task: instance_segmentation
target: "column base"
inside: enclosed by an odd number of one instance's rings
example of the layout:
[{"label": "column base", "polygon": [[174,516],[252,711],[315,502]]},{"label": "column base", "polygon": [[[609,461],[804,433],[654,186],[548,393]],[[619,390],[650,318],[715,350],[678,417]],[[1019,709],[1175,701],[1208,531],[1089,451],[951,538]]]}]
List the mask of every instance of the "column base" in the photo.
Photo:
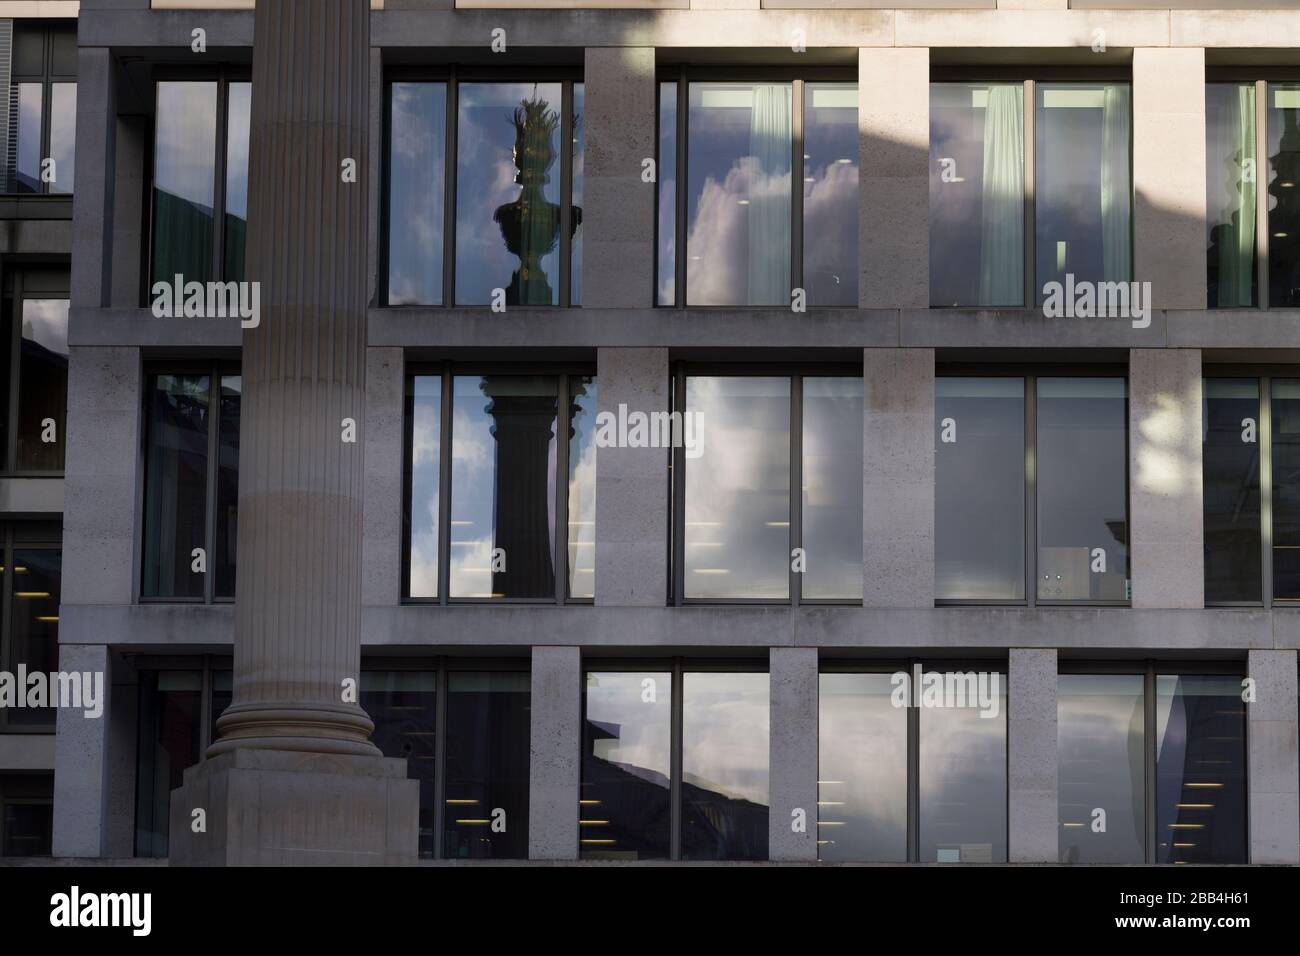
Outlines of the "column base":
[{"label": "column base", "polygon": [[[347,866],[415,864],[418,854],[418,781],[407,779],[405,759],[240,748],[207,759],[185,771],[183,786],[172,792],[170,808],[170,864],[181,866]],[[197,810],[203,810],[201,827]]]}]

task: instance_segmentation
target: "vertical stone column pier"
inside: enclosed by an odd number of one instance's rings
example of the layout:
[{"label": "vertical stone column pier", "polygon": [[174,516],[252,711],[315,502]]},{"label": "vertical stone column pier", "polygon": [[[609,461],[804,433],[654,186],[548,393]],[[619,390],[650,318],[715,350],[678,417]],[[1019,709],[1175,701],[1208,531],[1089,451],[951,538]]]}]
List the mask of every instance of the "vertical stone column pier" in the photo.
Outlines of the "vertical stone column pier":
[{"label": "vertical stone column pier", "polygon": [[[384,759],[368,740],[373,725],[359,705],[362,525],[367,277],[367,182],[369,103],[369,0],[281,0],[256,5],[249,177],[248,278],[260,285],[260,325],[243,331],[240,494],[233,703],[217,722],[219,738],[173,796],[170,813],[173,864],[388,864],[414,861],[417,852],[418,784],[406,779],[405,761]],[[355,159],[356,181],[344,181],[343,162]],[[355,441],[345,441],[348,419],[354,423]]]}]

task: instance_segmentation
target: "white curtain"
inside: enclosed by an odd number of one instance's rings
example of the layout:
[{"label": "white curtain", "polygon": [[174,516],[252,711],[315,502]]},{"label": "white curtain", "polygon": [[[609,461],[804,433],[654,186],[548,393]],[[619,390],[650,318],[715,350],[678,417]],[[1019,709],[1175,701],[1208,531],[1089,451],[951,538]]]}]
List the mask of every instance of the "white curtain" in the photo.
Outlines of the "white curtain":
[{"label": "white curtain", "polygon": [[979,304],[986,306],[1005,306],[1022,305],[1024,297],[1023,272],[1024,261],[1023,106],[1021,87],[1012,85],[990,86],[985,112],[981,215],[981,262]]},{"label": "white curtain", "polygon": [[1129,132],[1130,124],[1130,89],[1128,85],[1106,85],[1104,93],[1103,118],[1103,146],[1100,188],[1104,280],[1129,282],[1131,270],[1131,192]]}]

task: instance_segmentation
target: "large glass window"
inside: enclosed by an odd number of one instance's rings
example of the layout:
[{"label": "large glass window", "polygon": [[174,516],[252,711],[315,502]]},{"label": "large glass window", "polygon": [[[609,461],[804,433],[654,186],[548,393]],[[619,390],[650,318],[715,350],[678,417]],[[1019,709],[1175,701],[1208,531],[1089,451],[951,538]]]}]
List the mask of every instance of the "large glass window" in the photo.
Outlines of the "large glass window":
[{"label": "large glass window", "polygon": [[[0,594],[0,628],[0,669],[14,675],[22,665],[28,673],[57,671],[59,656],[58,635],[61,582],[61,533],[58,523],[16,521],[0,526]],[[55,708],[0,707],[0,729],[23,727],[54,728]]]},{"label": "large glass window", "polygon": [[761,83],[683,77],[660,84],[657,304],[703,306],[790,306],[795,288],[805,290],[807,306],[857,306],[858,159],[856,83],[796,78]]},{"label": "large glass window", "polygon": [[1058,758],[1059,850],[1061,863],[1132,863],[1145,861],[1146,808],[1145,697],[1142,674],[1062,674],[1058,681]]},{"label": "large glass window", "polygon": [[1256,89],[1254,83],[1208,83],[1206,87],[1207,249],[1207,283],[1209,307],[1249,307],[1257,304],[1257,150]]},{"label": "large glass window", "polygon": [[[941,601],[1028,603],[1121,603],[1128,600],[1127,505],[1127,402],[1123,377],[974,377],[940,376],[936,384],[936,598]],[[1026,500],[1031,502],[1037,546],[1025,551]],[[1035,427],[1026,430],[1026,398]]]},{"label": "large glass window", "polygon": [[[595,442],[596,384],[594,376],[579,374],[457,374],[449,368],[444,375],[412,375],[407,384],[408,441],[406,597],[417,600],[472,600],[579,601],[594,599]],[[557,428],[559,408],[566,408],[568,428]],[[449,430],[450,443],[440,437]]]},{"label": "large glass window", "polygon": [[944,666],[935,669],[916,662],[895,669],[861,673],[842,666],[819,675],[818,855],[823,860],[866,862],[1003,862],[1007,859],[1006,682],[1002,668]]},{"label": "large glass window", "polygon": [[1205,598],[1208,603],[1259,602],[1261,598],[1261,447],[1260,392],[1258,379],[1211,379],[1203,381],[1203,453]]},{"label": "large glass window", "polygon": [[[515,82],[395,79],[388,84],[386,280],[388,305],[436,305],[447,304],[526,306],[578,305],[581,301],[584,85],[566,80]],[[450,168],[448,142],[454,143],[455,168]]]},{"label": "large glass window", "polygon": [[158,371],[146,377],[146,441],[142,597],[174,601],[228,599],[234,597],[238,492],[240,376],[213,367],[183,372]]},{"label": "large glass window", "polygon": [[626,671],[604,670],[587,672],[584,700],[582,763],[579,822],[580,852],[583,859],[668,859],[671,854],[671,813],[673,674],[667,670]]},{"label": "large glass window", "polygon": [[445,807],[443,813],[442,855],[447,858],[526,858],[528,854],[528,818],[530,738],[530,681],[527,671],[452,671],[447,674]]},{"label": "large glass window", "polygon": [[9,93],[9,117],[4,155],[4,174],[0,189],[7,193],[32,194],[69,194],[73,192],[75,175],[75,153],[77,45],[75,24],[45,25],[20,21],[14,23]]},{"label": "large glass window", "polygon": [[929,211],[931,304],[935,306],[1019,306],[1024,304],[1024,198],[1024,91],[1022,83],[934,83],[930,91],[930,160]]},{"label": "large glass window", "polygon": [[10,772],[0,774],[0,857],[49,857],[52,853],[52,816],[53,774],[46,773]]},{"label": "large glass window", "polygon": [[401,758],[407,760],[407,777],[419,781],[419,854],[421,858],[432,858],[436,852],[436,780],[437,750],[436,745],[438,672],[429,670],[362,670],[360,703],[375,725],[371,740],[386,757]]},{"label": "large glass window", "polygon": [[141,670],[138,720],[135,853],[139,857],[164,857],[168,854],[170,793],[182,785],[184,770],[198,762],[212,736],[203,737],[204,669],[188,670]]},{"label": "large glass window", "polygon": [[156,83],[150,282],[173,283],[176,275],[183,276],[182,282],[239,281],[244,278],[248,184],[248,147],[251,83],[224,78],[209,80],[166,80]]},{"label": "large glass window", "polygon": [[[684,409],[682,447],[674,449],[680,517],[678,563],[681,572],[677,592],[681,600],[848,601],[861,600],[863,379],[851,376],[749,376],[693,374],[680,370],[677,379],[677,407]],[[791,415],[795,398],[803,415]]]},{"label": "large glass window", "polygon": [[69,301],[67,270],[43,270],[34,268],[7,272],[4,278],[4,296],[0,306],[0,375],[7,384],[8,412],[0,415],[0,458],[10,473],[59,475],[64,469],[67,394]]},{"label": "large glass window", "polygon": [[1293,308],[1300,305],[1300,188],[1296,187],[1300,180],[1300,83],[1268,83],[1266,119],[1268,170],[1267,184],[1268,266],[1269,305],[1276,308]]}]

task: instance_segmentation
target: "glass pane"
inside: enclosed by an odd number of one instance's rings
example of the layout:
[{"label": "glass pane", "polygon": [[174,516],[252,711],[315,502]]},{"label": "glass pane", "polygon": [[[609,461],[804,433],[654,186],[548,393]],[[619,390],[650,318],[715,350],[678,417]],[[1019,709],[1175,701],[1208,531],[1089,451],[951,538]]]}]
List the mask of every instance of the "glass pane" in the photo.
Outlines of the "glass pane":
[{"label": "glass pane", "polygon": [[1156,863],[1246,863],[1245,714],[1240,676],[1181,675],[1158,675],[1156,679],[1157,799]]},{"label": "glass pane", "polygon": [[672,676],[669,672],[587,673],[583,727],[582,778],[579,813],[581,858],[618,860],[667,859],[670,852],[670,811]]},{"label": "glass pane", "polygon": [[410,540],[408,596],[415,598],[434,598],[438,596],[439,577],[438,568],[441,401],[442,380],[440,376],[416,376],[411,380],[407,397],[407,414],[411,424],[409,479],[411,499],[408,515]]},{"label": "glass pane", "polygon": [[444,814],[443,856],[450,859],[467,858],[522,859],[528,855],[528,828],[530,737],[530,677],[526,672],[450,672],[448,678],[445,805]]},{"label": "glass pane", "polygon": [[[919,857],[922,862],[1005,862],[1007,857],[1006,675],[995,672],[926,671],[918,694],[920,702],[919,751]],[[933,687],[941,687],[938,705],[930,704]]]},{"label": "glass pane", "polygon": [[52,825],[52,804],[48,802],[40,803],[22,803],[4,802],[4,818],[0,825],[0,830],[4,835],[3,845],[0,849],[0,856],[29,857],[51,855]]},{"label": "glass pane", "polygon": [[1256,229],[1256,100],[1254,83],[1211,83],[1206,85],[1207,164],[1207,282],[1209,307],[1249,307],[1257,304]]},{"label": "glass pane", "polygon": [[39,83],[17,83],[17,106],[16,125],[13,129],[16,133],[15,151],[17,167],[13,191],[21,193],[34,193],[42,191],[41,181],[43,84]]},{"label": "glass pane", "polygon": [[584,182],[585,110],[584,84],[576,83],[573,88],[574,112],[573,122],[572,191],[572,205],[573,229],[571,255],[571,305],[580,305],[582,301],[582,211]]},{"label": "glass pane", "polygon": [[658,236],[656,294],[656,305],[671,306],[675,304],[675,241],[677,189],[677,83],[669,82],[659,84],[659,140],[657,170],[658,189],[657,210]]},{"label": "glass pane", "polygon": [[806,599],[860,599],[862,595],[863,420],[863,379],[855,377],[804,378],[803,382],[802,491],[802,544],[808,564],[802,578],[802,597]]},{"label": "glass pane", "polygon": [[936,382],[936,422],[935,469],[936,493],[935,530],[936,598],[948,600],[989,600],[1022,601],[1025,597],[1025,439],[1024,380],[1020,378],[939,377]]},{"label": "glass pane", "polygon": [[1271,383],[1272,396],[1271,407],[1273,544],[1272,568],[1275,600],[1300,600],[1300,379],[1277,379]]},{"label": "glass pane", "polygon": [[1269,305],[1273,308],[1300,306],[1300,190],[1296,186],[1300,179],[1300,83],[1270,83],[1268,87],[1266,123],[1269,170],[1268,177],[1269,283]]},{"label": "glass pane", "polygon": [[455,376],[453,394],[450,555],[450,596],[465,598],[555,598],[554,548],[556,451],[557,379],[550,376]]},{"label": "glass pane", "polygon": [[1066,863],[1145,863],[1145,794],[1144,677],[1140,675],[1062,675],[1058,678],[1059,840],[1060,861]]},{"label": "glass pane", "polygon": [[50,158],[54,161],[53,177],[49,185],[49,192],[69,194],[74,191],[75,167],[75,136],[77,87],[75,83],[54,83],[51,87]]},{"label": "glass pane", "polygon": [[201,756],[200,746],[202,671],[142,671],[139,704],[136,801],[136,855],[143,857],[166,857],[168,852],[170,793],[182,784],[184,770],[198,762]]},{"label": "glass pane", "polygon": [[768,850],[769,678],[767,673],[689,673],[683,674],[681,853],[683,859],[728,860],[765,860]]},{"label": "glass pane", "polygon": [[752,84],[720,83],[693,83],[689,84],[687,268],[687,303],[694,305],[790,305],[790,265],[792,125],[792,85],[788,83]]},{"label": "glass pane", "polygon": [[[20,548],[13,551],[13,600],[11,613],[10,660],[17,665],[24,665],[29,673],[41,672],[47,674],[58,670],[58,636],[61,581],[61,551],[56,549],[34,549]],[[53,725],[55,721],[55,708],[18,708],[6,708],[6,720],[11,725]]]},{"label": "glass pane", "polygon": [[595,558],[595,511],[597,452],[595,437],[597,410],[597,387],[595,377],[575,377],[569,379],[571,393],[569,410],[570,420],[568,495],[568,594],[574,598],[594,598]]},{"label": "glass pane", "polygon": [[1129,600],[1127,569],[1127,416],[1126,383],[1123,378],[1040,378],[1037,383],[1037,445],[1038,599],[1046,601],[1082,600],[1120,601]]},{"label": "glass pane", "polygon": [[446,142],[446,84],[404,82],[390,84],[388,187],[387,296],[389,305],[438,304],[443,303],[443,266]]},{"label": "glass pane", "polygon": [[223,269],[225,281],[243,281],[245,274],[245,258],[248,206],[248,178],[251,83],[240,82],[228,84],[226,177],[224,203],[224,250]]},{"label": "glass pane", "polygon": [[230,669],[222,670],[212,670],[212,697],[211,714],[212,724],[210,731],[211,739],[216,740],[220,736],[217,730],[216,723],[219,718],[230,705],[233,699],[233,673]]},{"label": "glass pane", "polygon": [[22,335],[19,380],[19,401],[17,467],[22,470],[63,471],[65,448],[64,437],[67,403],[69,350],[68,343],[69,299],[25,299],[22,303]]},{"label": "glass pane", "polygon": [[148,391],[144,533],[143,596],[166,598],[201,598],[204,593],[203,574],[192,571],[193,549],[204,548],[209,424],[210,380],[207,375],[152,375]]},{"label": "glass pane", "polygon": [[494,289],[503,289],[506,305],[558,305],[561,180],[561,83],[463,83],[458,86],[458,130],[456,242],[456,301],[462,304],[490,304]]},{"label": "glass pane", "polygon": [[683,425],[684,441],[696,435],[695,451],[685,453],[684,554],[685,598],[725,599],[785,599],[789,597],[790,551],[789,527],[790,381],[786,378],[713,377],[691,376],[686,381],[686,420]]},{"label": "glass pane", "polygon": [[819,684],[818,858],[824,861],[905,862],[907,857],[907,709],[896,705],[891,699],[893,688],[890,674],[820,674]]},{"label": "glass pane", "polygon": [[1204,540],[1205,552],[1205,598],[1209,602],[1261,601],[1261,543],[1260,446],[1259,434],[1260,396],[1258,379],[1208,379],[1204,380],[1203,435]]},{"label": "glass pane", "polygon": [[1039,83],[1035,124],[1035,196],[1037,285],[1040,303],[1046,296],[1045,286],[1052,282],[1066,283],[1068,274],[1074,282],[1129,281],[1131,277],[1131,215],[1130,88],[1129,84]]},{"label": "glass pane", "polygon": [[1024,302],[1024,96],[1022,83],[991,84],[937,83],[930,86],[930,154],[929,177],[930,299],[932,306],[1021,306]]},{"label": "glass pane", "polygon": [[178,273],[186,282],[211,280],[213,235],[217,89],[217,82],[170,81],[157,83],[152,229],[153,281],[173,282]]},{"label": "glass pane", "polygon": [[221,377],[220,394],[215,529],[214,553],[212,560],[215,576],[215,597],[234,597],[236,577],[239,449],[239,432],[242,391],[242,377],[226,375]]},{"label": "glass pane", "polygon": [[815,306],[858,306],[858,96],[856,84],[809,83],[805,84],[803,201],[804,283],[808,304]]},{"label": "glass pane", "polygon": [[435,672],[419,671],[362,671],[360,704],[376,725],[370,739],[386,757],[406,759],[407,777],[419,781],[419,854],[421,858],[433,858],[435,851],[435,786],[436,692],[437,676]]}]

